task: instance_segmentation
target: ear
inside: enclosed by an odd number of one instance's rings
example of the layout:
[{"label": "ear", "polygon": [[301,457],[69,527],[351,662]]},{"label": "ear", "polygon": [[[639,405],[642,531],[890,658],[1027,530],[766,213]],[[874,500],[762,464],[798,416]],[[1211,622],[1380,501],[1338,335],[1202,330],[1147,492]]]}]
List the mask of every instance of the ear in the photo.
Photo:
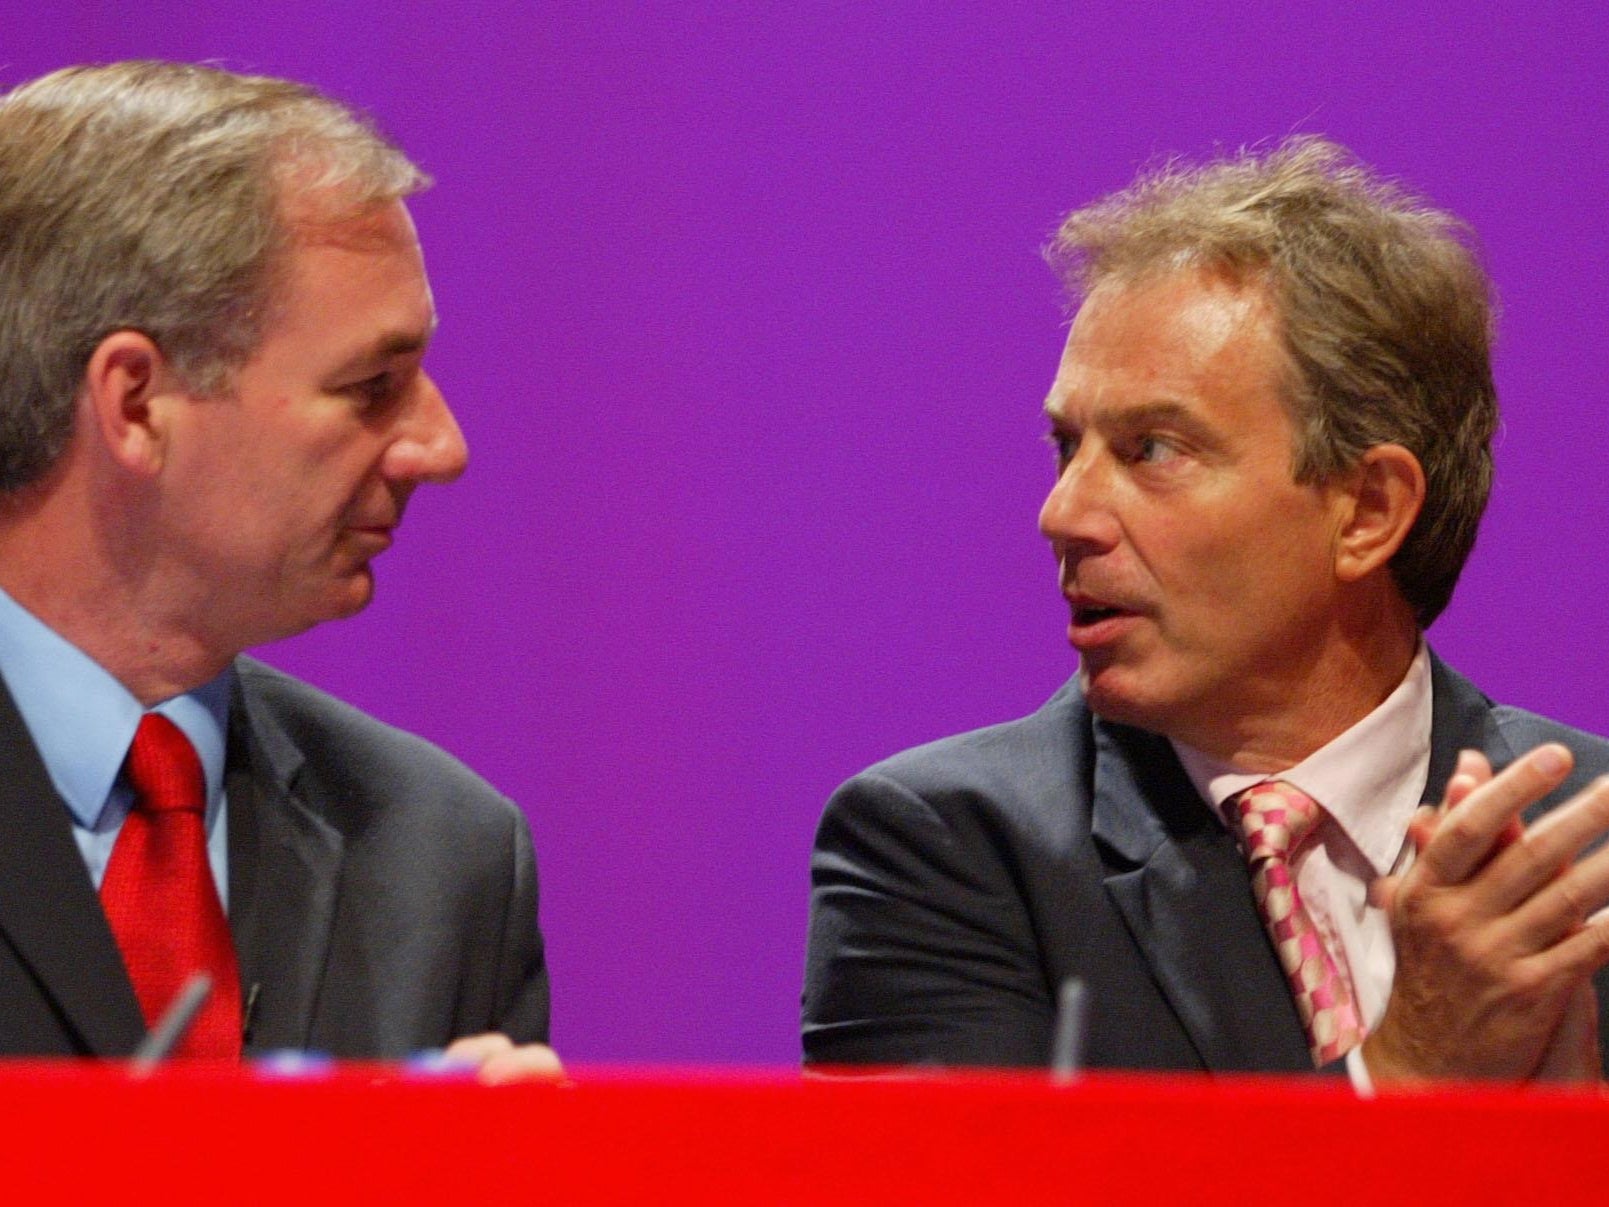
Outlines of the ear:
[{"label": "ear", "polygon": [[1424,470],[1415,455],[1400,444],[1389,443],[1371,446],[1342,478],[1341,495],[1344,505],[1336,545],[1336,573],[1344,582],[1358,581],[1387,564],[1401,546],[1422,509],[1426,491]]},{"label": "ear", "polygon": [[87,417],[112,460],[132,472],[144,475],[156,474],[166,458],[174,405],[188,398],[180,379],[154,341],[141,332],[125,329],[108,334],[90,355],[81,389],[81,401],[90,408]]}]

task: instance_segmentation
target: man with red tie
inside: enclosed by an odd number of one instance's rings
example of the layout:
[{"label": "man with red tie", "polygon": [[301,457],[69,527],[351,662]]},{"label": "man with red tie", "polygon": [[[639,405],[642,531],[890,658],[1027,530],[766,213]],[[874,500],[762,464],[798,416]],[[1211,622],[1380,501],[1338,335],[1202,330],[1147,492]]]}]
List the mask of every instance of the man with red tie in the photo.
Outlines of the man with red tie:
[{"label": "man with red tie", "polygon": [[1039,518],[1056,558],[1079,673],[1033,716],[905,752],[851,780],[830,800],[818,834],[804,1003],[804,1051],[811,1064],[1041,1064],[1049,1058],[1059,986],[1082,981],[1089,1005],[1088,1060],[1093,1066],[1241,1071],[1347,1070],[1358,1085],[1448,1077],[1595,1079],[1609,929],[1609,849],[1590,849],[1609,829],[1608,743],[1491,701],[1432,654],[1422,634],[1447,604],[1487,503],[1497,411],[1489,357],[1489,287],[1456,222],[1317,139],[1295,139],[1271,152],[1158,171],[1067,219],[1051,251],[1081,303],[1045,405],[1058,473]]},{"label": "man with red tie", "polygon": [[245,657],[242,650],[363,609],[373,593],[372,559],[389,547],[415,486],[454,480],[466,465],[465,441],[441,393],[421,365],[437,321],[406,198],[429,183],[402,153],[345,108],[302,85],[186,65],[136,62],[55,72],[0,98],[0,1007],[0,1054],[126,1056],[198,971],[213,988],[180,1053],[233,1060],[252,1050],[302,1048],[355,1057],[393,1057],[444,1046],[493,1076],[554,1067],[529,827],[516,807],[444,753]]}]

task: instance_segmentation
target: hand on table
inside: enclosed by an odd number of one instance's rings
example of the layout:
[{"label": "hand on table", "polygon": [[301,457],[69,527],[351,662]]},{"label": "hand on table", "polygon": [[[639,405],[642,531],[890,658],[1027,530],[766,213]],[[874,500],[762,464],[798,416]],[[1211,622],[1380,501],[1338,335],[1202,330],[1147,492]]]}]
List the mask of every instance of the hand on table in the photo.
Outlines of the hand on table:
[{"label": "hand on table", "polygon": [[559,1080],[565,1074],[561,1063],[553,1048],[540,1044],[517,1045],[502,1033],[485,1033],[458,1039],[445,1049],[444,1056],[449,1060],[476,1065],[478,1080],[485,1084],[495,1085],[528,1080]]},{"label": "hand on table", "polygon": [[1376,1085],[1435,1078],[1578,1079],[1598,1077],[1596,1001],[1590,977],[1609,957],[1609,920],[1590,917],[1609,902],[1609,847],[1575,862],[1583,848],[1609,830],[1609,781],[1601,779],[1527,829],[1519,814],[1565,780],[1573,763],[1567,748],[1552,743],[1533,750],[1495,777],[1482,755],[1463,752],[1440,811],[1422,810],[1409,829],[1420,855],[1408,871],[1381,884],[1376,898],[1387,908],[1398,962],[1387,1012],[1363,1045],[1363,1058]]}]

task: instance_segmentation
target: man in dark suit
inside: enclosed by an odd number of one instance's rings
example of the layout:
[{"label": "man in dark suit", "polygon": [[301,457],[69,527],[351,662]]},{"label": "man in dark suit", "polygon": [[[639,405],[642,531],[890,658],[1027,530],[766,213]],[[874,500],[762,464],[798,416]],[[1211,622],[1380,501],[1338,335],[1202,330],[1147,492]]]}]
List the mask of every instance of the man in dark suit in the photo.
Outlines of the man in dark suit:
[{"label": "man in dark suit", "polygon": [[1058,986],[1080,979],[1091,1003],[1087,1058],[1094,1066],[1239,1071],[1345,1068],[1359,1085],[1449,1077],[1594,1079],[1601,1075],[1594,976],[1609,957],[1609,851],[1586,853],[1609,826],[1609,743],[1492,702],[1430,653],[1421,634],[1446,604],[1472,543],[1489,488],[1496,405],[1488,354],[1489,289],[1454,220],[1377,178],[1332,144],[1299,138],[1270,153],[1159,171],[1066,220],[1051,251],[1081,303],[1046,404],[1059,473],[1039,519],[1058,561],[1079,674],[1032,717],[910,750],[850,780],[830,800],[817,839],[803,1016],[805,1059],[814,1064],[1043,1064],[1049,1057]]},{"label": "man in dark suit", "polygon": [[283,1046],[374,1058],[445,1046],[491,1078],[556,1068],[547,1040],[548,999],[529,828],[517,808],[445,753],[240,655],[245,648],[358,612],[373,594],[372,558],[389,547],[413,488],[459,475],[467,453],[452,412],[420,364],[437,320],[405,198],[429,183],[404,155],[344,107],[299,84],[178,64],[128,63],[55,72],[0,100],[0,983],[0,1054],[126,1056],[194,970],[209,974],[213,991],[182,1051],[224,1058]]}]

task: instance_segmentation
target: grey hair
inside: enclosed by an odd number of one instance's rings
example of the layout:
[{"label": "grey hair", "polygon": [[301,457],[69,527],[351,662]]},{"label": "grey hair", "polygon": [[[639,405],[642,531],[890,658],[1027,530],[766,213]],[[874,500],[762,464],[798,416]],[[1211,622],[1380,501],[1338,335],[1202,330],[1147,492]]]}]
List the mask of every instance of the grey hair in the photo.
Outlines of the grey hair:
[{"label": "grey hair", "polygon": [[187,64],[133,60],[105,66],[66,68],[0,96],[0,492],[12,492],[39,479],[55,463],[72,435],[74,404],[89,357],[108,333],[136,329],[152,338],[189,387],[203,394],[223,392],[260,342],[274,305],[278,266],[299,222],[336,220],[428,188],[429,178],[364,118],[305,84]]}]

